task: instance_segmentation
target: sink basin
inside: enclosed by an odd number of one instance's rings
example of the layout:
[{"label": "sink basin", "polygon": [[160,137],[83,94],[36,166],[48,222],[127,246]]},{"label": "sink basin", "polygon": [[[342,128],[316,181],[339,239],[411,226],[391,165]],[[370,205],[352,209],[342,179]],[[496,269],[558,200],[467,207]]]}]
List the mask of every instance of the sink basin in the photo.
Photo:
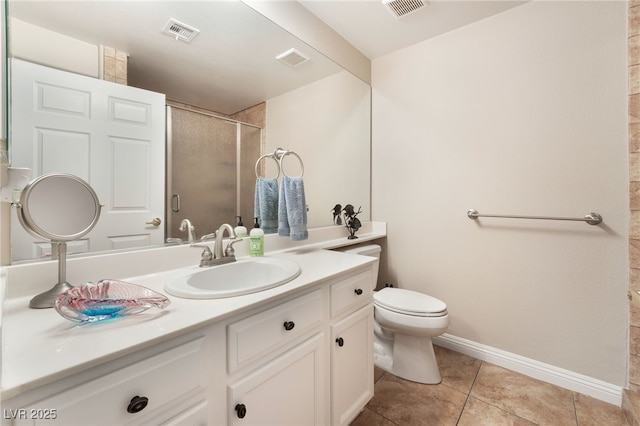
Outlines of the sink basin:
[{"label": "sink basin", "polygon": [[268,257],[255,257],[221,265],[203,268],[199,267],[191,268],[168,279],[165,284],[165,290],[172,295],[185,298],[202,299],[216,299],[244,295],[269,289],[286,283],[297,277],[301,271],[298,264],[290,260]]}]

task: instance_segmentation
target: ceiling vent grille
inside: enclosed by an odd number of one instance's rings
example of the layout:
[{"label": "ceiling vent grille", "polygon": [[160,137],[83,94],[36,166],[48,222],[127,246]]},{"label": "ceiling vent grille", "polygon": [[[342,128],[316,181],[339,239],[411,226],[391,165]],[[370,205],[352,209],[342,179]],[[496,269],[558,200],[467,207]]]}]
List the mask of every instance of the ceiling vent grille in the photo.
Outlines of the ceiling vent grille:
[{"label": "ceiling vent grille", "polygon": [[427,4],[421,0],[383,0],[383,3],[388,9],[396,18],[401,18],[422,8]]},{"label": "ceiling vent grille", "polygon": [[163,30],[163,32],[173,37],[177,40],[182,40],[186,42],[189,42],[201,32],[197,29],[188,25],[182,23],[172,18],[170,18]]},{"label": "ceiling vent grille", "polygon": [[279,60],[292,67],[296,67],[309,60],[309,57],[308,57],[296,49],[292,48],[281,54],[275,58]]}]

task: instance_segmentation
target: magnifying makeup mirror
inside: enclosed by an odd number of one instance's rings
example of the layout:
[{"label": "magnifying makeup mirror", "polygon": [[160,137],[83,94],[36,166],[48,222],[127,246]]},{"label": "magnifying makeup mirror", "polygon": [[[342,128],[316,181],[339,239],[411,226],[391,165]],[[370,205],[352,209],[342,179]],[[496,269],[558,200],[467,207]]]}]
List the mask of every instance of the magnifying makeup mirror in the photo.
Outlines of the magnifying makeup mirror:
[{"label": "magnifying makeup mirror", "polygon": [[23,189],[17,209],[17,215],[21,224],[31,235],[51,240],[52,251],[58,255],[58,283],[51,289],[32,298],[30,302],[30,308],[48,308],[53,307],[53,302],[58,295],[71,288],[70,284],[66,282],[66,264],[67,242],[75,240],[87,234],[96,224],[100,216],[101,206],[95,192],[87,183],[73,174],[53,173],[40,176],[33,180]]}]

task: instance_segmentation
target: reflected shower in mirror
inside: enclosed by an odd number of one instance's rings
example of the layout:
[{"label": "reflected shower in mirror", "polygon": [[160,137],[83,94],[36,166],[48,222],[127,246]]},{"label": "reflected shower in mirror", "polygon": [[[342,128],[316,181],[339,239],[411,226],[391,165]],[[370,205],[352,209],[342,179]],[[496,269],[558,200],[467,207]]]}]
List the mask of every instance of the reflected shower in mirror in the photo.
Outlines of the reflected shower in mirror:
[{"label": "reflected shower in mirror", "polygon": [[167,238],[179,238],[186,240],[187,234],[179,229],[182,220],[187,219],[194,225],[196,239],[211,233],[223,223],[230,223],[235,227],[235,216],[241,216],[247,223],[251,223],[253,212],[255,178],[253,172],[256,159],[260,156],[262,131],[259,127],[215,116],[198,111],[189,110],[169,105],[167,109],[167,125],[170,130],[167,135],[167,208],[166,212],[167,228]]}]

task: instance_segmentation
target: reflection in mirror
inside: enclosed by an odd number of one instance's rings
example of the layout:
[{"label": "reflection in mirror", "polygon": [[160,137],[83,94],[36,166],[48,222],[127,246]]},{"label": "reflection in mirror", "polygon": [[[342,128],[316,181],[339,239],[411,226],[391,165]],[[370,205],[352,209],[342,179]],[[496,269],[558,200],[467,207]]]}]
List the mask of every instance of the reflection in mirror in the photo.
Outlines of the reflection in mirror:
[{"label": "reflection in mirror", "polygon": [[262,128],[200,112],[169,106],[167,109],[167,157],[168,161],[167,174],[167,200],[166,204],[167,238],[180,238],[187,241],[187,233],[178,229],[184,219],[188,219],[194,227],[196,239],[212,232],[223,223],[237,224],[231,220],[240,215],[248,224],[252,221],[255,177],[253,173],[255,160],[260,156]]},{"label": "reflection in mirror", "polygon": [[[332,225],[331,209],[336,203],[362,205],[362,220],[370,219],[369,197],[370,87],[241,2],[178,2],[64,1],[10,2],[8,13],[10,21],[10,46],[13,57],[98,79],[109,79],[166,95],[166,103],[172,106],[173,112],[191,110],[206,116],[217,116],[235,121],[241,139],[248,133],[260,143],[251,145],[249,155],[245,144],[236,142],[232,154],[218,152],[199,158],[209,169],[215,158],[252,158],[247,168],[238,167],[234,184],[239,195],[234,201],[225,201],[213,184],[226,183],[229,176],[204,179],[210,186],[201,188],[193,208],[208,218],[195,227],[198,237],[211,232],[223,222],[235,224],[235,215],[242,215],[246,225],[251,223],[252,209],[244,199],[252,200],[255,181],[254,164],[259,155],[279,147],[297,152],[305,162],[305,187],[309,206],[308,221],[309,228]],[[160,175],[151,173],[142,184],[128,186],[133,193],[112,201],[101,194],[88,171],[94,169],[77,160],[67,164],[56,161],[43,168],[38,156],[46,146],[59,152],[76,154],[86,132],[80,127],[62,138],[53,121],[42,127],[35,140],[14,137],[14,103],[9,131],[10,157],[13,167],[21,166],[14,153],[16,144],[30,144],[33,176],[54,171],[64,171],[86,177],[98,193],[105,206],[100,226],[123,213],[138,213],[141,217],[124,221],[119,226],[144,225],[143,230],[115,229],[108,246],[74,248],[69,251],[120,249],[160,243],[167,237],[187,238],[176,229],[181,221],[165,212],[173,207],[174,179],[183,178],[192,186],[205,171],[198,166],[167,164]],[[157,148],[144,150],[140,135],[126,132],[109,141],[116,147],[132,149],[115,158],[122,163],[139,161],[158,154]],[[171,17],[201,30],[189,44],[161,33],[161,29]],[[303,52],[311,59],[295,68],[276,60],[275,56],[292,48]],[[146,115],[138,106],[125,102],[113,107],[116,113],[133,112],[138,118]],[[139,201],[158,189],[161,195],[161,210]],[[221,217],[214,216],[205,201],[225,208]],[[29,255],[13,258],[26,259],[49,255],[44,251],[31,249]],[[114,162],[111,176],[126,176]],[[80,95],[71,105],[84,105]],[[161,140],[170,132],[163,124]],[[128,178],[121,178],[120,184],[127,187]],[[66,143],[61,151],[54,142]],[[12,92],[13,101],[23,95]],[[168,149],[180,149],[174,141]],[[183,213],[191,221],[194,213]],[[117,72],[109,73],[112,62]],[[165,157],[164,145],[159,156]],[[156,165],[149,171],[158,172]]]},{"label": "reflection in mirror", "polygon": [[101,205],[95,191],[84,181],[76,176],[68,174],[53,173],[37,177],[24,188],[20,198],[20,202],[16,207],[20,222],[27,232],[35,236],[50,240],[52,251],[57,254],[58,264],[58,282],[49,290],[39,294],[32,298],[29,306],[36,309],[53,307],[53,302],[58,295],[72,287],[66,280],[66,264],[67,242],[80,238],[92,230],[97,223],[100,216]]},{"label": "reflection in mirror", "polygon": [[27,185],[22,192],[19,205],[17,206],[20,222],[27,231],[36,236],[46,238],[57,242],[74,240],[81,237],[93,229],[98,220],[100,213],[100,204],[97,196],[91,187],[84,181],[72,175],[58,174],[41,175]]}]

